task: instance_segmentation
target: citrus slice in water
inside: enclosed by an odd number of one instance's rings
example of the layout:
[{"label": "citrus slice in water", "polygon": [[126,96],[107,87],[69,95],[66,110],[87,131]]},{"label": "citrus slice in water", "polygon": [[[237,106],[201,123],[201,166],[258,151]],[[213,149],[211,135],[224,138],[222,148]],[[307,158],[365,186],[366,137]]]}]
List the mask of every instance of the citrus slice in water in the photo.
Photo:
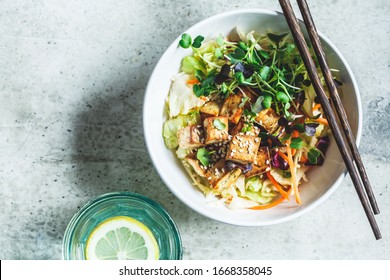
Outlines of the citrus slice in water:
[{"label": "citrus slice in water", "polygon": [[86,255],[86,259],[113,260],[136,260],[159,259],[159,248],[156,240],[150,229],[140,222],[132,218],[124,216],[119,216],[107,220],[103,222],[94,229],[87,240],[85,253]]}]

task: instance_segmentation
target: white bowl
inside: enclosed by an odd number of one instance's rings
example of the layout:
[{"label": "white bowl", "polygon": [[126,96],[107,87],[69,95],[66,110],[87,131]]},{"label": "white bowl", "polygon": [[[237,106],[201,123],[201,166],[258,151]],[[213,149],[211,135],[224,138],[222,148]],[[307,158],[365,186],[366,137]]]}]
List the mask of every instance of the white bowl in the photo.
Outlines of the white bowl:
[{"label": "white bowl", "polygon": [[[146,144],[155,167],[162,179],[174,195],[191,208],[199,213],[212,219],[231,224],[245,226],[261,226],[279,223],[295,218],[311,210],[330,196],[345,178],[346,170],[336,144],[332,139],[326,155],[326,159],[323,166],[315,168],[308,173],[309,183],[303,184],[300,188],[303,203],[298,206],[293,199],[288,203],[284,203],[268,210],[231,210],[223,206],[216,206],[206,202],[204,195],[195,187],[191,183],[190,179],[173,152],[165,147],[162,135],[162,129],[165,119],[164,108],[171,82],[171,77],[179,71],[181,58],[190,52],[178,47],[180,35],[167,49],[153,71],[146,89],[143,111],[143,121]],[[206,38],[215,38],[220,34],[228,34],[234,27],[238,26],[244,32],[255,30],[259,32],[272,32],[276,33],[290,31],[282,13],[260,9],[233,11],[213,16],[200,22],[183,32],[193,36],[202,35]],[[342,55],[328,38],[320,34],[330,66],[340,70],[339,77],[344,83],[342,98],[350,125],[359,144],[361,136],[362,113],[359,91],[353,73]]]}]

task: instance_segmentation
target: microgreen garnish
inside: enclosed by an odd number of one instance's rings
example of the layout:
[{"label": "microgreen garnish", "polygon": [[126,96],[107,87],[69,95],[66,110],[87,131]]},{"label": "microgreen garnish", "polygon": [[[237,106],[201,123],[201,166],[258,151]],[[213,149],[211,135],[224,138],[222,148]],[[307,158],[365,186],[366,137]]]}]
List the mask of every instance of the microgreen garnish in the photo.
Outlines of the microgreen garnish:
[{"label": "microgreen garnish", "polygon": [[182,34],[180,42],[179,40],[179,45],[183,48],[189,48],[191,46],[192,40],[191,36],[188,34],[184,33],[185,34]]},{"label": "microgreen garnish", "polygon": [[[245,39],[232,42],[220,35],[214,42],[204,42],[204,37],[199,35],[193,40],[189,34],[182,35],[179,45],[184,48],[192,48],[194,54],[183,59],[182,67],[183,71],[189,74],[194,74],[200,83],[193,86],[193,93],[199,97],[204,96],[212,98],[218,97],[225,98],[230,94],[235,94],[244,87],[250,87],[262,99],[257,99],[255,104],[251,104],[252,112],[259,113],[259,108],[264,109],[272,108],[280,115],[290,121],[294,121],[295,115],[299,115],[299,106],[303,104],[305,97],[304,89],[312,84],[307,77],[307,72],[299,53],[293,42],[289,38],[289,33],[279,34],[268,33],[265,37],[250,36]],[[264,42],[268,42],[268,46],[264,46]]]},{"label": "microgreen garnish", "polygon": [[269,33],[267,35],[270,40],[279,48],[280,44],[286,39],[289,34],[289,33],[280,34],[280,35]]},{"label": "microgreen garnish", "polygon": [[196,155],[198,160],[205,166],[209,166],[210,164],[211,158],[211,154],[213,154],[206,149],[204,148],[199,148]]},{"label": "microgreen garnish", "polygon": [[264,97],[264,101],[263,99],[262,104],[263,108],[267,109],[271,107],[272,99],[273,98],[269,95],[265,95]]},{"label": "microgreen garnish", "polygon": [[199,48],[201,45],[204,39],[204,37],[200,35],[199,35],[194,39],[194,43],[193,41],[192,45],[194,48]]},{"label": "microgreen garnish", "polygon": [[297,124],[293,126],[294,130],[299,131],[297,132],[301,133],[305,132],[305,125],[303,124]]},{"label": "microgreen garnish", "polygon": [[290,147],[295,149],[299,149],[301,148],[303,144],[303,140],[301,138],[297,137],[293,137],[292,139],[291,137],[291,142]]},{"label": "microgreen garnish", "polygon": [[183,34],[182,35],[180,41],[179,39],[179,44],[181,47],[186,49],[192,46],[194,48],[199,48],[201,45],[204,39],[204,37],[200,35],[198,35],[192,42],[192,38],[189,34],[185,33]]},{"label": "microgreen garnish", "polygon": [[239,108],[243,108],[249,99],[249,98],[250,97],[246,96],[241,99],[241,103],[239,104]]},{"label": "microgreen garnish", "polygon": [[251,110],[252,112],[257,114],[258,113],[262,110],[263,110],[263,108],[262,104],[264,100],[264,96],[261,96],[257,98],[256,102],[252,105],[251,106]]},{"label": "microgreen garnish", "polygon": [[318,160],[318,159],[321,155],[321,152],[316,148],[311,148],[308,152],[307,156],[308,160],[311,164],[317,164]]},{"label": "microgreen garnish", "polygon": [[222,122],[222,121],[218,119],[214,119],[213,123],[214,127],[215,127],[219,130],[224,130],[226,128],[226,124]]}]

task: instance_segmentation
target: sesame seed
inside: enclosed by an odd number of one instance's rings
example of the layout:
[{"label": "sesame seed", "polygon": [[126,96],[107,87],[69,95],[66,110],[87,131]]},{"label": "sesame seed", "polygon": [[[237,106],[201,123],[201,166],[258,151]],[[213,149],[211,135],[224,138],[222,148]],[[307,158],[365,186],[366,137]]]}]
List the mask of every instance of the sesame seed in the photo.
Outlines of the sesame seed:
[{"label": "sesame seed", "polygon": [[266,160],[266,161],[267,166],[270,162],[269,160]]},{"label": "sesame seed", "polygon": [[270,171],[271,169],[272,168],[268,167],[267,166],[266,171]]}]

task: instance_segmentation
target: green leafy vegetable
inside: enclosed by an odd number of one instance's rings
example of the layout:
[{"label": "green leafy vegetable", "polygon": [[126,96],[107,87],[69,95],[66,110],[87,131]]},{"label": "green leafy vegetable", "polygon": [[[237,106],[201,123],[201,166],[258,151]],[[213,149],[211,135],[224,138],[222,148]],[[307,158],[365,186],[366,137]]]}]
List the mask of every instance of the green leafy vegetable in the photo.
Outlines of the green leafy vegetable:
[{"label": "green leafy vegetable", "polygon": [[316,148],[311,148],[308,153],[307,155],[308,161],[312,164],[317,164],[318,160],[319,156],[320,158],[321,152]]},{"label": "green leafy vegetable", "polygon": [[194,48],[199,48],[201,45],[204,39],[204,37],[200,35],[199,35],[194,39],[194,43],[193,41],[192,45]]},{"label": "green leafy vegetable", "polygon": [[303,140],[301,138],[297,137],[293,137],[292,139],[291,137],[291,142],[290,147],[296,149],[300,149],[303,145]]},{"label": "green leafy vegetable", "polygon": [[256,102],[252,105],[251,106],[251,110],[252,112],[257,114],[258,113],[262,110],[263,110],[263,108],[262,104],[265,98],[263,97],[265,96],[261,96],[257,98]]},{"label": "green leafy vegetable", "polygon": [[283,103],[287,103],[289,102],[289,98],[288,98],[287,94],[281,91],[278,91],[276,94],[276,99],[281,102]]},{"label": "green leafy vegetable", "polygon": [[183,34],[182,34],[180,42],[179,40],[179,44],[182,48],[186,48],[185,49],[190,47],[192,42],[192,39],[190,35],[185,33]]},{"label": "green leafy vegetable", "polygon": [[222,122],[222,121],[218,119],[214,119],[213,123],[214,127],[215,127],[219,130],[224,130],[226,128],[226,124]]},{"label": "green leafy vegetable", "polygon": [[207,149],[203,148],[199,148],[196,155],[198,160],[205,166],[209,166],[210,164],[211,158],[211,154]]},{"label": "green leafy vegetable", "polygon": [[244,107],[247,102],[249,99],[249,98],[250,97],[246,96],[241,99],[241,103],[239,104],[239,108],[240,108]]},{"label": "green leafy vegetable", "polygon": [[262,107],[265,109],[267,109],[271,107],[272,99],[273,98],[269,95],[265,95],[267,96],[264,96],[264,100],[262,102]]},{"label": "green leafy vegetable", "polygon": [[262,79],[266,81],[267,80],[270,73],[270,67],[268,66],[264,66],[260,69],[260,73],[259,74]]},{"label": "green leafy vegetable", "polygon": [[280,34],[280,35],[269,33],[267,35],[270,40],[275,43],[278,48],[280,44],[286,39],[289,34],[289,33]]},{"label": "green leafy vegetable", "polygon": [[187,56],[183,58],[181,66],[181,70],[186,73],[189,74],[193,74],[198,70],[203,71],[201,72],[206,72],[206,68],[203,62],[199,60],[192,56]]}]

